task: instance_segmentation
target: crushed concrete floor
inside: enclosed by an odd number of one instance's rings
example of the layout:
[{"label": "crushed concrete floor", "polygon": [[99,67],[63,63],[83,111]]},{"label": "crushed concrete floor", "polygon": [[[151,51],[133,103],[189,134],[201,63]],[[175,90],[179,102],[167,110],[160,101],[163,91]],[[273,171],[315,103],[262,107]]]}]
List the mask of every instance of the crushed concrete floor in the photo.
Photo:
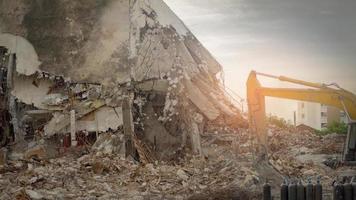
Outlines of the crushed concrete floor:
[{"label": "crushed concrete floor", "polygon": [[[330,167],[325,164],[327,160],[338,158],[342,151],[344,136],[335,134],[320,137],[309,131],[294,129],[282,129],[270,126],[270,163],[273,168],[262,168],[254,164],[250,138],[246,129],[234,129],[223,127],[211,129],[201,135],[203,156],[193,156],[189,154],[187,149],[180,157],[170,161],[157,161],[153,163],[143,164],[129,158],[125,158],[117,154],[116,146],[109,142],[113,138],[111,134],[103,134],[92,147],[67,149],[64,155],[53,159],[43,159],[33,158],[26,160],[9,160],[7,165],[1,167],[0,183],[1,199],[261,199],[262,186],[267,178],[273,189],[274,196],[278,198],[278,191],[283,177],[293,180],[301,179],[305,183],[310,177],[314,182],[319,176],[325,190],[324,199],[331,199],[331,186],[334,180],[343,176],[348,172],[347,176],[356,172],[353,167],[335,166]],[[276,172],[270,169],[276,170],[280,177],[274,179],[269,175]]]}]

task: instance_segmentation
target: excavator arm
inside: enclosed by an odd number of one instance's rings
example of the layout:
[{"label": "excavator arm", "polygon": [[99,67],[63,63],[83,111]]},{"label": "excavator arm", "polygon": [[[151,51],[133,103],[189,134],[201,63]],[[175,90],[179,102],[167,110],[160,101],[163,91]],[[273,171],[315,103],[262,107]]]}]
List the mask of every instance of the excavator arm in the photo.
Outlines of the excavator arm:
[{"label": "excavator arm", "polygon": [[296,89],[276,88],[262,88],[260,93],[264,96],[276,97],[294,100],[306,101],[311,102],[319,103],[339,108],[341,110],[345,110],[349,115],[351,119],[356,119],[356,107],[354,104],[355,101],[338,92],[326,90],[301,89]]},{"label": "excavator arm", "polygon": [[[350,120],[351,124],[349,129],[349,133],[356,129],[356,126],[351,125],[355,124],[356,116],[356,96],[350,92],[339,87],[335,84],[328,85],[303,81],[282,76],[275,76],[252,71],[247,81],[247,97],[249,112],[249,122],[250,132],[255,133],[259,144],[258,151],[263,160],[265,158],[268,152],[267,139],[267,124],[265,112],[265,96],[296,100],[320,103],[326,105],[333,106],[345,111]],[[262,87],[256,76],[258,75],[265,76],[283,81],[314,88],[312,89],[274,88]],[[356,135],[354,136],[348,133],[348,139],[347,144],[350,144],[350,138],[354,137],[356,142]],[[356,151],[356,143],[352,142],[352,143]],[[331,87],[330,86],[336,87],[336,89]]]}]

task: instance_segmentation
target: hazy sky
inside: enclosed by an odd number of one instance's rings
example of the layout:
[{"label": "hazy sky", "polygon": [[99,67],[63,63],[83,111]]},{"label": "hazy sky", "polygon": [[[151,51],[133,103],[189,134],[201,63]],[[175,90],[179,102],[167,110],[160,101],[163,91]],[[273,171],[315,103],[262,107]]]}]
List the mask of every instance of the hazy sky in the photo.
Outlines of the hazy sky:
[{"label": "hazy sky", "polygon": [[[336,82],[343,87],[356,93],[356,0],[351,0],[164,0],[183,21],[194,34],[221,64],[224,68],[226,85],[242,96],[245,96],[246,90],[245,84],[248,74],[252,70],[278,75],[284,75],[310,81],[327,83]],[[270,98],[267,104],[269,112],[291,119],[296,108],[295,102],[286,100],[277,101]],[[286,83],[271,82],[265,79],[260,80],[268,86],[283,87]]]}]

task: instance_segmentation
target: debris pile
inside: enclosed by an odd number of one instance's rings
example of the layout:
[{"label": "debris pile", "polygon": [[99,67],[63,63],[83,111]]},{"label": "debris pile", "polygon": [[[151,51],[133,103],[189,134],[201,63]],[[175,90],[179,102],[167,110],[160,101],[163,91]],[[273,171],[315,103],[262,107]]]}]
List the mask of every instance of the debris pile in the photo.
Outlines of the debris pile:
[{"label": "debris pile", "polygon": [[260,199],[260,186],[262,181],[257,172],[251,169],[251,162],[241,162],[235,158],[236,155],[230,145],[215,140],[221,134],[226,142],[233,142],[227,138],[232,138],[234,133],[226,133],[222,132],[218,134],[208,133],[202,135],[202,147],[210,154],[204,157],[188,155],[174,162],[158,161],[144,165],[114,153],[111,145],[105,145],[107,148],[100,148],[101,144],[108,144],[110,135],[100,138],[89,153],[84,155],[68,153],[63,157],[46,160],[35,159],[10,161],[6,167],[1,168],[0,183],[1,199],[25,198],[32,199],[83,199],[168,199],[220,199],[224,196],[228,199],[232,198],[251,199]]},{"label": "debris pile", "polygon": [[321,137],[315,134],[316,133],[307,129],[291,128],[281,128],[274,126],[270,126],[269,143],[269,144],[271,151],[274,151],[282,149],[287,149],[293,147],[300,147],[313,148],[320,145],[318,145],[321,141]]},{"label": "debris pile", "polygon": [[333,133],[334,134],[330,134],[323,137],[321,142],[322,144],[318,149],[316,153],[327,154],[342,154],[344,150],[344,144],[346,139],[346,135],[345,134],[341,134]]},{"label": "debris pile", "polygon": [[274,126],[270,126],[270,133],[269,137],[270,153],[269,161],[272,166],[285,177],[294,180],[302,179],[306,184],[308,179],[316,180],[319,176],[327,195],[330,195],[332,190],[332,183],[338,177],[349,176],[354,173],[344,174],[346,168],[353,171],[352,167],[344,167],[340,164],[346,135],[338,134],[331,134],[323,136],[317,135],[316,131],[307,127],[301,127],[282,129]]}]

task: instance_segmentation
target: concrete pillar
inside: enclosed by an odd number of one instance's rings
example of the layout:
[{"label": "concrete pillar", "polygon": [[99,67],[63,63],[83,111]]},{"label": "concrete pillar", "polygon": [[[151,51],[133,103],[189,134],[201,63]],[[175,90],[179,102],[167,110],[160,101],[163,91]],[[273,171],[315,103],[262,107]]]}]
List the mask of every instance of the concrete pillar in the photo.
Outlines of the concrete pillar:
[{"label": "concrete pillar", "polygon": [[19,122],[17,118],[17,106],[16,99],[15,97],[11,95],[11,91],[13,88],[13,74],[16,69],[16,59],[15,54],[10,54],[9,57],[7,71],[7,86],[8,104],[9,112],[11,116],[11,124],[13,125],[13,129],[15,134],[15,142],[24,141],[24,134],[19,128]]},{"label": "concrete pillar", "polygon": [[201,124],[203,120],[203,116],[196,112],[191,123],[190,132],[191,141],[192,147],[193,152],[197,154],[202,155],[202,151],[201,142],[200,133],[199,124]]},{"label": "concrete pillar", "polygon": [[132,112],[132,101],[130,97],[125,97],[122,104],[123,121],[124,137],[125,149],[124,147],[125,155],[126,157],[130,156],[134,157],[134,147],[133,140],[134,128]]},{"label": "concrete pillar", "polygon": [[77,146],[76,133],[76,123],[75,110],[71,110],[70,113],[70,126],[71,142],[71,146]]}]

